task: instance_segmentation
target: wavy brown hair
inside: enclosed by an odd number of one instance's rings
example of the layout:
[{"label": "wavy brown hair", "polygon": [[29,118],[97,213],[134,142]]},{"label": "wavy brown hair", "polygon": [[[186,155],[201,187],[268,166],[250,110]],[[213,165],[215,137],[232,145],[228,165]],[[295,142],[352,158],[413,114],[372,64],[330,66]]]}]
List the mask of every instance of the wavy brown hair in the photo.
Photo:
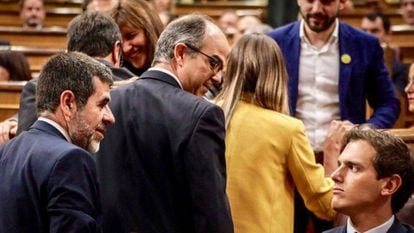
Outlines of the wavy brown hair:
[{"label": "wavy brown hair", "polygon": [[147,41],[148,51],[146,65],[145,63],[145,68],[149,68],[154,57],[155,47],[159,37],[164,27],[159,17],[157,12],[149,5],[149,3],[143,0],[119,0],[118,4],[111,10],[110,14],[120,28],[127,26],[131,28],[144,29]]}]

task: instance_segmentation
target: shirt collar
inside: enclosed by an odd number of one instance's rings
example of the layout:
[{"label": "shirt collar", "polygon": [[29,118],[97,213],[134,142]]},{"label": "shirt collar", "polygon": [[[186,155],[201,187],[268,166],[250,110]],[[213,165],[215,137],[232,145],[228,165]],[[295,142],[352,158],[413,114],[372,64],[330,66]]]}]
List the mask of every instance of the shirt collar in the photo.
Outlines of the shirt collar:
[{"label": "shirt collar", "polygon": [[[368,231],[362,232],[365,233],[383,233],[388,231],[391,227],[393,223],[395,218],[393,214],[386,222],[380,225],[370,229]],[[347,223],[347,233],[353,233],[357,232],[359,233],[353,226],[352,222],[350,218],[348,218]]]},{"label": "shirt collar", "polygon": [[43,117],[39,117],[38,120],[43,121],[51,125],[57,129],[65,138],[69,143],[73,143],[72,142],[66,130],[57,123],[54,121],[50,119]]},{"label": "shirt collar", "polygon": [[153,70],[163,72],[168,74],[174,78],[177,82],[182,90],[183,89],[184,89],[181,82],[180,81],[177,76],[168,70],[160,67],[152,67],[147,70]]},{"label": "shirt collar", "polygon": [[[339,31],[339,21],[337,18],[335,21],[335,25],[334,30],[331,35],[331,36],[328,41],[336,40],[338,39]],[[305,23],[303,19],[300,22],[300,28],[299,35],[301,39],[306,39],[304,40],[308,41],[308,39],[305,35]]]}]

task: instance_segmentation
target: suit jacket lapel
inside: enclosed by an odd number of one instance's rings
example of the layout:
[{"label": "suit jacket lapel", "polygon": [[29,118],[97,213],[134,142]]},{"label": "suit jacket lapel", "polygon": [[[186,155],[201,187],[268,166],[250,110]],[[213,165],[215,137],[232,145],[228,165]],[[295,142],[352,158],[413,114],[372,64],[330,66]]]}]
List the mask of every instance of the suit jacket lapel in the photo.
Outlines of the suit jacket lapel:
[{"label": "suit jacket lapel", "polygon": [[[348,91],[349,84],[351,77],[355,61],[353,58],[356,58],[355,54],[356,48],[354,47],[355,43],[353,41],[353,37],[344,25],[344,24],[340,23],[339,28],[339,60],[340,64],[339,69],[340,74],[339,79],[339,85],[338,90],[339,94],[340,110],[342,120],[346,111],[346,94]],[[348,55],[350,59],[348,63],[347,59]]]},{"label": "suit jacket lapel", "polygon": [[299,69],[299,65],[301,48],[301,41],[299,36],[300,22],[298,20],[287,34],[288,39],[285,41],[288,41],[284,48],[287,48],[291,51],[285,51],[286,61],[292,63],[287,66],[289,76],[288,83],[289,103],[290,111],[293,116],[296,114],[296,107],[298,92]]},{"label": "suit jacket lapel", "polygon": [[179,84],[173,77],[166,73],[156,70],[150,70],[143,73],[138,80],[143,79],[152,79],[167,83],[171,85],[176,87],[181,88]]},{"label": "suit jacket lapel", "polygon": [[399,221],[396,217],[395,217],[394,221],[390,228],[387,232],[388,233],[406,233],[407,231]]}]

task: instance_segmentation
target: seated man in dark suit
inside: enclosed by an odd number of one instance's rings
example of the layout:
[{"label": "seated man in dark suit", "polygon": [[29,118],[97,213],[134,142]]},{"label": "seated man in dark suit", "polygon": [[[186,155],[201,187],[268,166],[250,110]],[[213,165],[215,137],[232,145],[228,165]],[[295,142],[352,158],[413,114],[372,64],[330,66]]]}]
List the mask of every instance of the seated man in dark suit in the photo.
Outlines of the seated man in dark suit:
[{"label": "seated man in dark suit", "polygon": [[345,135],[344,148],[338,159],[340,165],[331,175],[335,183],[333,191],[332,208],[338,212],[348,216],[347,224],[325,232],[328,233],[366,232],[409,233],[414,232],[412,228],[399,222],[395,215],[403,206],[414,191],[414,162],[409,149],[405,143],[400,139],[386,132],[372,129],[359,129],[357,128],[352,130]]},{"label": "seated man in dark suit", "polygon": [[0,150],[0,232],[14,233],[43,232],[75,232],[84,233],[101,231],[99,219],[101,213],[98,186],[94,161],[89,151],[94,153],[98,150],[100,142],[103,138],[107,126],[114,123],[114,117],[108,105],[110,98],[110,87],[113,82],[110,70],[91,58],[81,53],[62,53],[51,58],[43,68],[38,81],[36,106],[39,113],[39,118],[30,129],[5,144]]},{"label": "seated man in dark suit", "polygon": [[221,108],[196,95],[204,95],[213,84],[220,82],[224,61],[230,50],[227,40],[222,30],[206,17],[199,15],[186,15],[168,24],[162,33],[157,43],[152,68],[142,74],[139,79],[130,85],[125,85],[112,90],[111,94],[113,101],[112,108],[118,123],[108,129],[107,137],[103,142],[97,158],[98,173],[100,180],[103,209],[103,231],[122,233],[126,232],[181,233],[204,232],[218,233],[233,232],[233,226],[227,197],[225,191],[226,182],[224,114]]}]

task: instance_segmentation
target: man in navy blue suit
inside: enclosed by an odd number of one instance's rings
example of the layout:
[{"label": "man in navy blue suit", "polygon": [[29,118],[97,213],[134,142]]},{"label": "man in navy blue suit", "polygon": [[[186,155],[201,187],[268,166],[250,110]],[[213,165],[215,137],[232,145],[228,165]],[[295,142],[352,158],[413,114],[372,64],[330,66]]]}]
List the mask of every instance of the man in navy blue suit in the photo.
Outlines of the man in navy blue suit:
[{"label": "man in navy blue suit", "polygon": [[228,233],[233,232],[233,227],[228,200],[225,191],[226,184],[224,115],[222,110],[202,97],[211,86],[220,82],[224,61],[230,49],[228,42],[221,29],[205,16],[197,15],[188,15],[171,22],[163,31],[157,43],[153,66],[132,84],[116,88],[111,93],[112,98],[111,107],[117,120],[113,127],[109,127],[97,159],[97,163],[102,197],[104,230],[109,233],[115,232],[120,233],[138,232],[147,233],[192,233],[200,232]]},{"label": "man in navy blue suit", "polygon": [[[386,69],[383,58],[383,51],[379,44],[378,39],[339,21],[337,16],[348,0],[297,0],[302,19],[274,30],[268,34],[278,43],[284,56],[289,77],[288,83],[289,103],[291,114],[304,122],[307,134],[315,153],[317,161],[322,161],[323,153],[323,147],[330,124],[334,120],[345,125],[368,123],[375,127],[382,128],[389,128],[393,126],[399,115],[399,102]],[[375,112],[366,120],[366,100]],[[304,225],[305,219],[297,219],[296,228]],[[303,229],[295,232],[304,232]],[[294,213],[299,213],[298,208]]]},{"label": "man in navy blue suit", "polygon": [[0,150],[0,232],[14,233],[75,232],[84,233],[101,231],[99,219],[101,214],[99,198],[99,192],[94,161],[89,152],[96,152],[99,148],[99,143],[103,139],[106,127],[114,122],[114,117],[108,105],[110,98],[109,90],[113,82],[110,70],[103,65],[84,54],[75,52],[59,54],[51,58],[44,67],[38,81],[36,103],[39,118],[30,129],[7,143]]},{"label": "man in navy blue suit", "polygon": [[365,232],[400,233],[412,233],[414,230],[410,226],[400,223],[395,215],[404,205],[414,191],[414,162],[409,149],[405,143],[400,139],[386,132],[372,129],[353,129],[345,135],[345,143],[344,148],[338,159],[339,163],[339,167],[333,172],[331,176],[335,183],[333,190],[332,206],[334,210],[345,215],[349,216],[346,225],[335,228],[325,233]]}]

